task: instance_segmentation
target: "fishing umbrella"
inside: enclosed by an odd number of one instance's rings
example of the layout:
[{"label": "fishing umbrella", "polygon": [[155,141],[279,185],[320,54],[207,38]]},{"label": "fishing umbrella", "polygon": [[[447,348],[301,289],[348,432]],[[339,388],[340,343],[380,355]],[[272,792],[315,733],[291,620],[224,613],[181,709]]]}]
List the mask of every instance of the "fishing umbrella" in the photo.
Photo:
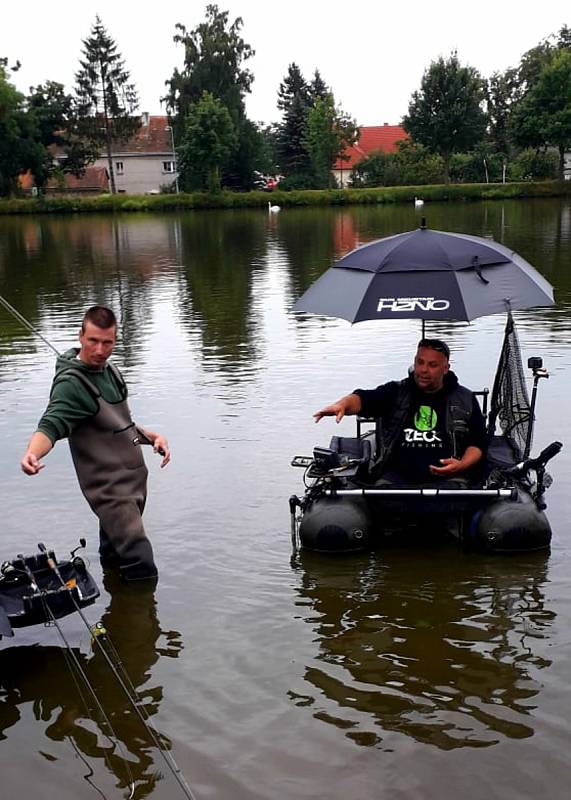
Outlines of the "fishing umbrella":
[{"label": "fishing umbrella", "polygon": [[554,304],[552,287],[533,267],[514,251],[492,240],[465,234],[429,230],[424,222],[419,229],[379,239],[356,249],[342,258],[323,274],[295,303],[293,310],[343,318],[353,323],[366,320],[416,318],[420,319],[469,321],[479,317],[514,310]]}]

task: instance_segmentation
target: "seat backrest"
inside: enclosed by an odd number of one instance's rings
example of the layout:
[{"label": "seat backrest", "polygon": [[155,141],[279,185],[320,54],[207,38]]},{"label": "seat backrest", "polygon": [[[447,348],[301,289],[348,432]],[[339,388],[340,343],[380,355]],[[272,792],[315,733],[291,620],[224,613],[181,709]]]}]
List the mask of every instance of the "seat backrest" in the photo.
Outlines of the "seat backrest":
[{"label": "seat backrest", "polygon": [[366,438],[345,437],[333,436],[330,443],[330,449],[334,452],[347,456],[352,459],[358,459],[362,461],[369,461],[372,456],[370,441]]}]

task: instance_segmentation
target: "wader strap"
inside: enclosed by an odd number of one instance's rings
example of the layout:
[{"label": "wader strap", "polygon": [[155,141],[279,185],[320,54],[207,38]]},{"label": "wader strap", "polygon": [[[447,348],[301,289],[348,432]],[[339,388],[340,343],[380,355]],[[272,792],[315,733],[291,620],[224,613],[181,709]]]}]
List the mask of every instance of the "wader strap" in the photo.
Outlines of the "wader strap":
[{"label": "wader strap", "polygon": [[117,367],[112,363],[108,361],[107,366],[113,376],[124,399],[127,397],[128,393],[126,383],[122,375]]},{"label": "wader strap", "polygon": [[60,375],[55,378],[52,387],[52,391],[56,384],[70,377],[78,378],[82,384],[86,387],[93,397],[97,400],[101,397],[101,392],[95,385],[81,370],[75,369],[72,367]]}]

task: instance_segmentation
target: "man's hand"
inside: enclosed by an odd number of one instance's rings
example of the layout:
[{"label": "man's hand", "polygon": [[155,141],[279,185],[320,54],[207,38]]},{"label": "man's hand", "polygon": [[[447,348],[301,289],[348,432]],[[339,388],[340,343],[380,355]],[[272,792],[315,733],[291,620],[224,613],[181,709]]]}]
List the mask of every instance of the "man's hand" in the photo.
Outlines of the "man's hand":
[{"label": "man's hand", "polygon": [[441,467],[433,466],[429,467],[431,473],[435,475],[447,477],[464,472],[476,464],[482,459],[483,453],[481,449],[472,445],[467,447],[466,451],[460,460],[455,458],[445,458],[440,460]]},{"label": "man's hand", "polygon": [[343,403],[339,401],[313,414],[315,421],[316,422],[320,421],[321,418],[325,416],[336,416],[336,422],[339,423],[343,418],[345,414],[345,407]]},{"label": "man's hand", "polygon": [[446,458],[440,459],[440,463],[444,466],[439,466],[441,467],[430,465],[429,468],[430,472],[435,475],[447,477],[462,472],[464,468],[460,460],[455,458]]},{"label": "man's hand", "polygon": [[164,457],[160,465],[161,468],[164,468],[170,461],[171,456],[167,438],[159,434],[156,434],[153,443],[153,451]]},{"label": "man's hand", "polygon": [[45,467],[34,453],[28,450],[21,460],[20,464],[22,471],[26,474],[31,476],[39,473],[39,471]]},{"label": "man's hand", "polygon": [[49,453],[53,446],[52,442],[43,432],[36,431],[32,436],[28,445],[27,451],[21,460],[20,465],[23,472],[28,475],[37,475],[45,465],[41,463],[41,459]]},{"label": "man's hand", "polygon": [[356,394],[351,394],[342,398],[335,403],[317,412],[313,415],[316,423],[324,416],[335,416],[337,424],[341,421],[346,414],[357,414],[361,409],[361,398]]}]

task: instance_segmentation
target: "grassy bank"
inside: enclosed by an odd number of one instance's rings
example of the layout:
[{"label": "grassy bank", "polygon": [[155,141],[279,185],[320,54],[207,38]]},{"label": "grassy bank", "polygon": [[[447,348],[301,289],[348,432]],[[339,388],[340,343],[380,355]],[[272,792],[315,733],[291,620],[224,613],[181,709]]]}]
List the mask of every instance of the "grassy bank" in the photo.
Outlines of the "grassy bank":
[{"label": "grassy bank", "polygon": [[571,181],[564,182],[547,181],[533,183],[529,182],[502,184],[460,184],[424,186],[384,187],[364,189],[310,190],[285,192],[275,191],[270,194],[259,191],[241,193],[224,191],[216,194],[200,193],[139,196],[135,195],[103,195],[88,197],[58,197],[0,200],[0,214],[77,213],[120,211],[124,212],[143,211],[155,212],[191,209],[252,208],[267,206],[268,200],[282,207],[296,207],[365,204],[406,203],[412,202],[416,196],[430,202],[469,201],[566,196],[571,196]]}]

